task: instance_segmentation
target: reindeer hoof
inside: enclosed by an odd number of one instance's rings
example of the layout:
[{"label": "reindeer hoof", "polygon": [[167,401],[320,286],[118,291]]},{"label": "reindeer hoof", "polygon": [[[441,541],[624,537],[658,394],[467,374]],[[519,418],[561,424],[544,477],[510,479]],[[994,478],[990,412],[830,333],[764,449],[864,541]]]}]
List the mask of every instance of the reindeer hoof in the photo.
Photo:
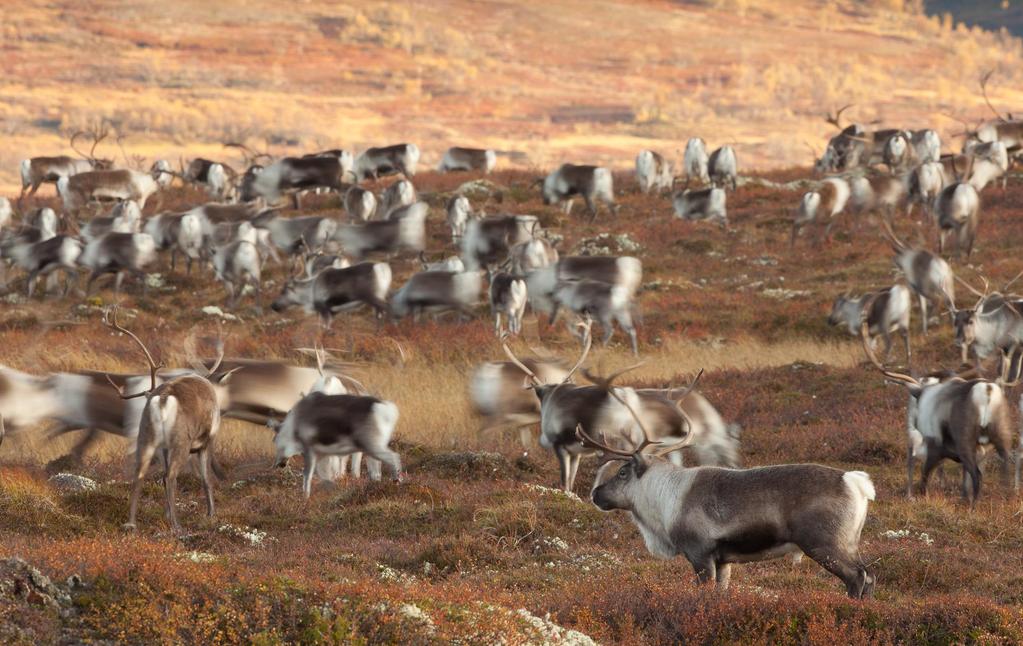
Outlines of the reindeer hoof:
[{"label": "reindeer hoof", "polygon": [[121,529],[126,532],[131,532],[133,533],[137,531],[137,527],[135,523],[127,522],[122,525]]}]

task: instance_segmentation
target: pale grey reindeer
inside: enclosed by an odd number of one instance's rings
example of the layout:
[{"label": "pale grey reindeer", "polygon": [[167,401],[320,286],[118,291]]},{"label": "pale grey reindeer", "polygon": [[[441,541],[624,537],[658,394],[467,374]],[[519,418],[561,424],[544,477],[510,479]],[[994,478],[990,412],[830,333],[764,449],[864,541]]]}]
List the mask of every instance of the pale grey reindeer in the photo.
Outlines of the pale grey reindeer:
[{"label": "pale grey reindeer", "polygon": [[451,231],[453,244],[458,245],[460,240],[465,234],[470,219],[474,217],[470,202],[466,196],[457,194],[451,197],[446,205],[447,222]]},{"label": "pale grey reindeer", "polygon": [[[599,432],[581,423],[576,428],[577,438],[585,447],[602,452],[605,457],[591,492],[593,503],[602,511],[629,511],[651,555],[666,559],[682,555],[690,562],[700,583],[714,581],[719,589],[728,588],[732,564],[777,558],[790,554],[804,553],[844,582],[848,596],[859,599],[873,595],[874,577],[868,572],[857,550],[870,501],[876,496],[869,474],[812,464],[779,465],[746,469],[728,469],[716,467],[681,467],[659,459],[683,446],[689,439],[666,445],[656,442],[646,434],[635,448],[624,450],[595,439]],[[617,462],[622,464],[613,475],[610,468]]]},{"label": "pale grey reindeer", "polygon": [[712,187],[730,187],[734,192],[737,188],[737,180],[738,176],[736,154],[731,146],[725,145],[713,151],[708,158],[707,171]]},{"label": "pale grey reindeer", "polygon": [[670,190],[673,182],[671,163],[658,153],[654,151],[643,149],[637,156],[635,165],[637,181],[640,191],[645,194],[658,190]]},{"label": "pale grey reindeer", "polygon": [[921,163],[909,173],[907,189],[906,212],[907,217],[911,216],[914,205],[920,204],[926,215],[931,215],[934,204],[939,194],[945,185],[945,174],[939,161]]},{"label": "pale grey reindeer", "polygon": [[468,270],[489,269],[506,261],[512,248],[518,244],[532,240],[537,233],[538,221],[537,216],[527,215],[501,215],[469,220],[465,233],[461,240],[462,260]]},{"label": "pale grey reindeer", "polygon": [[471,375],[469,389],[471,402],[476,413],[485,419],[479,433],[507,429],[518,429],[523,447],[529,447],[531,443],[530,427],[540,422],[540,402],[532,390],[523,387],[531,373],[543,383],[552,384],[565,380],[569,370],[563,361],[551,358],[524,358],[521,363],[527,367],[528,373],[510,361],[492,361],[481,364]]},{"label": "pale grey reindeer", "polygon": [[633,299],[642,281],[642,264],[637,258],[629,256],[616,257],[612,256],[568,256],[559,259],[555,264],[533,270],[526,275],[527,289],[530,305],[536,313],[546,312],[550,314],[552,324],[556,316],[554,295],[559,282],[585,279],[597,281],[624,288]]},{"label": "pale grey reindeer", "polygon": [[[633,295],[627,287],[589,279],[561,280],[555,288],[553,297],[554,307],[551,318],[555,319],[559,308],[563,308],[580,317],[592,316],[599,322],[605,332],[602,343],[605,347],[613,335],[615,322],[628,335],[633,353],[638,356],[638,343],[636,331],[632,316]],[[569,332],[575,332],[575,326],[568,320]]]},{"label": "pale grey reindeer", "polygon": [[709,183],[708,165],[709,161],[705,143],[703,139],[698,137],[688,139],[683,157],[683,170],[685,174],[687,187],[694,179],[703,184]]},{"label": "pale grey reindeer", "polygon": [[405,143],[381,147],[369,148],[358,155],[355,160],[353,172],[357,183],[369,179],[375,180],[380,177],[399,173],[408,179],[412,178],[415,174],[420,155],[419,148],[414,144]]},{"label": "pale grey reindeer", "polygon": [[399,289],[395,292],[390,301],[390,309],[392,316],[399,318],[411,315],[416,316],[424,311],[436,312],[454,310],[465,316],[470,316],[472,307],[479,300],[482,282],[481,271],[452,272],[448,271],[423,271],[415,274]]},{"label": "pale grey reindeer", "polygon": [[356,186],[352,186],[346,192],[344,198],[344,208],[350,219],[354,221],[364,222],[373,219],[377,210],[378,203],[376,197],[372,191]]},{"label": "pale grey reindeer", "polygon": [[380,219],[391,219],[392,213],[398,209],[411,205],[417,202],[417,192],[412,182],[406,179],[400,179],[386,188],[382,194],[378,202],[380,207],[379,214]]},{"label": "pale grey reindeer", "polygon": [[951,311],[955,311],[955,294],[954,275],[949,265],[945,260],[925,249],[912,248],[898,238],[886,218],[881,218],[882,229],[895,254],[893,261],[895,265],[901,272],[918,299],[920,310],[922,330],[925,336],[928,331],[928,307],[931,303],[936,307],[943,304]]},{"label": "pale grey reindeer", "polygon": [[212,259],[213,268],[217,279],[223,283],[227,291],[228,307],[235,307],[247,284],[254,290],[256,306],[260,307],[262,299],[261,292],[261,278],[262,260],[260,256],[256,229],[249,222],[242,222],[238,228],[234,240],[215,249]]},{"label": "pale grey reindeer", "polygon": [[417,253],[424,250],[426,237],[425,219],[428,213],[425,203],[416,203],[405,209],[400,209],[402,217],[394,219],[370,221],[359,224],[348,223],[338,227],[333,239],[340,244],[345,255],[356,259],[360,259],[371,253],[395,254],[401,252]]},{"label": "pale grey reindeer", "polygon": [[964,250],[968,261],[972,254],[980,213],[980,199],[976,188],[968,182],[955,182],[945,187],[939,194],[935,202],[934,211],[939,230],[939,253],[944,253],[946,237],[949,233],[955,233],[955,247],[954,256],[958,257]]},{"label": "pale grey reindeer", "polygon": [[119,294],[125,274],[131,274],[138,279],[143,294],[149,293],[145,269],[157,259],[155,243],[153,237],[145,233],[129,233],[109,232],[101,237],[89,242],[78,258],[78,263],[91,271],[86,284],[86,294],[90,293],[92,285],[99,277],[110,273],[115,274],[115,291]]},{"label": "pale grey reindeer", "polygon": [[850,335],[859,336],[862,322],[866,320],[872,344],[879,337],[884,341],[883,361],[887,361],[892,347],[892,333],[899,333],[903,338],[907,366],[911,361],[910,334],[910,313],[912,306],[910,291],[905,285],[896,284],[891,287],[854,297],[847,292],[837,297],[834,302],[827,322],[833,326],[841,325],[846,327]]},{"label": "pale grey reindeer", "polygon": [[961,349],[961,362],[967,364],[972,353],[974,367],[980,372],[982,362],[993,356],[1000,357],[1003,350],[1009,347],[1023,343],[1023,300],[1016,296],[1011,296],[996,292],[992,293],[980,292],[957,277],[959,282],[979,297],[973,308],[956,310],[953,315],[953,325],[955,333],[955,344]]}]

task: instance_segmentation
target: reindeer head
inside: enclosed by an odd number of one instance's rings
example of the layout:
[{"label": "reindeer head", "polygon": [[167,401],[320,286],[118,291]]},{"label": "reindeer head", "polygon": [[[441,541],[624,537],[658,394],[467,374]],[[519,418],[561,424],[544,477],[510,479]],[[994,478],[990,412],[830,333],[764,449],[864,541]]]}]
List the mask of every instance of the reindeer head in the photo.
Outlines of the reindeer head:
[{"label": "reindeer head", "polygon": [[834,326],[842,324],[845,320],[844,311],[847,305],[854,300],[847,291],[840,295],[834,300],[831,312],[827,320],[829,325]]},{"label": "reindeer head", "polygon": [[[90,162],[94,170],[107,170],[113,168],[114,161],[111,159],[100,159],[95,156],[95,150],[99,143],[109,135],[109,125],[104,123],[90,129],[88,132],[82,131],[76,131],[72,136],[70,142],[70,147],[83,158]],[[77,138],[86,135],[92,137],[92,144],[89,153],[87,154],[78,149],[75,144]]]}]

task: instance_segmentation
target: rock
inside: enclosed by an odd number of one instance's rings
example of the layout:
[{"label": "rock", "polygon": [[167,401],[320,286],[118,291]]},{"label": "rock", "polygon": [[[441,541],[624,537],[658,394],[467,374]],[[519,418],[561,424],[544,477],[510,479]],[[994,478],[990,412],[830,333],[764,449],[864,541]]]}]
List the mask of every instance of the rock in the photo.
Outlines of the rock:
[{"label": "rock", "polygon": [[0,560],[0,597],[19,599],[34,605],[44,606],[60,612],[65,612],[70,608],[71,600],[69,593],[55,584],[45,575],[22,559],[17,557]]},{"label": "rock", "polygon": [[49,481],[59,493],[76,493],[84,491],[92,491],[99,487],[97,482],[86,477],[71,473],[61,472],[50,477]]},{"label": "rock", "polygon": [[216,316],[225,320],[234,321],[238,320],[238,317],[233,314],[223,311],[220,307],[212,305],[201,307],[201,311],[208,316]]},{"label": "rock", "polygon": [[477,179],[462,184],[456,189],[455,193],[473,199],[482,199],[495,198],[498,202],[502,201],[505,188],[485,179]]}]

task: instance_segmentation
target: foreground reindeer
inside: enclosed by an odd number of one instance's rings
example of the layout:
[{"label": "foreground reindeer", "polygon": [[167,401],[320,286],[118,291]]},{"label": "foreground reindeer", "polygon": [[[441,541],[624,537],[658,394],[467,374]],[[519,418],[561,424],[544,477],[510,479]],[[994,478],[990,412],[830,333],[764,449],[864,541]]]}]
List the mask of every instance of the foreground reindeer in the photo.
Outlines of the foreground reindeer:
[{"label": "foreground reindeer", "polygon": [[[597,440],[579,423],[575,435],[585,447],[603,452],[606,464],[601,467],[590,496],[596,506],[603,511],[629,510],[651,555],[667,559],[682,554],[691,563],[701,584],[714,580],[720,589],[728,588],[732,563],[764,560],[802,552],[843,581],[851,598],[870,597],[875,583],[859,556],[858,546],[869,503],[876,495],[869,475],[859,471],[845,471],[815,464],[780,465],[747,469],[726,469],[714,467],[681,468],[658,458],[677,449],[689,440],[665,446],[652,440],[644,431],[644,439],[633,450],[620,450]],[[614,462],[624,463],[612,477],[605,477]],[[654,447],[648,455],[642,451]]]},{"label": "foreground reindeer", "polygon": [[[1000,384],[983,379],[965,379],[955,376],[942,381],[932,378],[921,381],[912,376],[887,370],[875,356],[868,338],[867,323],[861,327],[861,337],[867,358],[888,380],[906,387],[911,398],[908,417],[907,472],[907,496],[912,498],[912,483],[915,461],[922,457],[924,461],[920,487],[921,494],[926,495],[930,473],[946,458],[962,463],[963,472],[962,497],[974,506],[980,494],[982,476],[976,457],[985,444],[993,445],[1003,461],[1003,476],[1008,479],[1011,444],[1011,431],[1007,401]],[[973,488],[968,486],[967,475]]]},{"label": "foreground reindeer", "polygon": [[[218,370],[223,349],[213,369],[204,374],[187,374],[157,385],[157,373],[161,369],[139,337],[117,324],[116,309],[109,319],[104,318],[104,323],[115,331],[128,335],[143,352],[150,368],[150,389],[139,393],[125,394],[124,387],[111,383],[122,399],[145,398],[136,450],[136,465],[131,496],[129,520],[124,529],[135,530],[137,510],[143,480],[153,459],[159,450],[165,469],[166,515],[175,533],[181,530],[176,514],[175,496],[177,475],[193,453],[197,453],[200,477],[206,497],[208,518],[214,516],[214,502],[209,473],[213,440],[219,429],[220,421],[220,407],[217,390],[207,378]],[[222,383],[231,373],[227,373],[217,383]]]},{"label": "foreground reindeer", "polygon": [[475,371],[470,380],[470,398],[475,411],[485,419],[479,433],[507,429],[518,429],[523,447],[530,446],[529,427],[540,422],[540,402],[533,391],[522,387],[532,373],[542,383],[551,384],[567,381],[568,369],[561,360],[546,358],[525,358],[521,360],[527,371],[510,361],[494,361],[481,364]]}]

